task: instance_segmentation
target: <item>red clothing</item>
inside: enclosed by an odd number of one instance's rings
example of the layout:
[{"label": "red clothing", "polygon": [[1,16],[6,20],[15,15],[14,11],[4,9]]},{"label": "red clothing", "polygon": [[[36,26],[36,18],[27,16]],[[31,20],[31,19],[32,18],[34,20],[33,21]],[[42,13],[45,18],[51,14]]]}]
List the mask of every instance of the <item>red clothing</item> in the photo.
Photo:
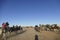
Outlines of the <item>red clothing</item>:
[{"label": "red clothing", "polygon": [[2,27],[2,29],[5,29],[6,26],[3,22]]}]

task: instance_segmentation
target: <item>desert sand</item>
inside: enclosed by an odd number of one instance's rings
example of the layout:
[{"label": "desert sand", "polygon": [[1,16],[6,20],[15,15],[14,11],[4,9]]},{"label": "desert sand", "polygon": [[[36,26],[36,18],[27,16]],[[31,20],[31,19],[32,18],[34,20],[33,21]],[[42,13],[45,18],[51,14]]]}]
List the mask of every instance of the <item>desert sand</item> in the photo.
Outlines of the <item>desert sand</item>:
[{"label": "desert sand", "polygon": [[56,40],[60,40],[59,38],[60,36],[60,34],[54,33],[56,32],[50,32],[52,31],[48,32],[50,31],[37,32],[33,29],[35,28],[25,28],[25,30],[28,30],[20,34],[13,36],[7,39],[10,40],[36,40],[35,34],[36,35],[38,36],[38,40]]}]

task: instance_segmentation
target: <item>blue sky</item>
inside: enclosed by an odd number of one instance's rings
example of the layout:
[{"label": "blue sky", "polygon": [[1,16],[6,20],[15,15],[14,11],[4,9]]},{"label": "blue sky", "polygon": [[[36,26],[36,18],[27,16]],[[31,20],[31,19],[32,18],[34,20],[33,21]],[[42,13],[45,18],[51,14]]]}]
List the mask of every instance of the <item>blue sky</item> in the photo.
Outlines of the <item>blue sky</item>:
[{"label": "blue sky", "polygon": [[60,1],[58,0],[0,0],[0,25],[4,22],[8,21],[10,23],[10,27],[12,25],[29,25],[42,24],[51,24],[55,23],[59,24],[60,22]]}]

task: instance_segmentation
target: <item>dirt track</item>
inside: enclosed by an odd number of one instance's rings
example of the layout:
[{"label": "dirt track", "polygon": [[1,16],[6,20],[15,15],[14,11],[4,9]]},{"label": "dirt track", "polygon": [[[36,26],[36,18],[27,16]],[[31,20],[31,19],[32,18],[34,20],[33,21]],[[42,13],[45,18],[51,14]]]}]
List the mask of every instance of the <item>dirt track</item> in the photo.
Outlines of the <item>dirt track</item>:
[{"label": "dirt track", "polygon": [[35,35],[39,36],[38,37],[38,40],[59,40],[58,37],[58,35],[56,33],[52,32],[44,31],[46,32],[37,32],[32,28],[26,28],[27,31],[26,31],[22,33],[9,38],[7,39],[10,40],[35,40]]}]

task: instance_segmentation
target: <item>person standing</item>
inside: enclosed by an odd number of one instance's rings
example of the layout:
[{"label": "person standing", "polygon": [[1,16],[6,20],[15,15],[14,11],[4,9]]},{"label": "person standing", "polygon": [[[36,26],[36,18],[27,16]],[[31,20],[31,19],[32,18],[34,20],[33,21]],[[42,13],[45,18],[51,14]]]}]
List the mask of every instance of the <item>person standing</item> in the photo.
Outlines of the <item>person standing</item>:
[{"label": "person standing", "polygon": [[5,23],[2,23],[2,33],[5,31],[6,25]]},{"label": "person standing", "polygon": [[10,23],[6,22],[6,31],[9,31],[9,24]]}]

